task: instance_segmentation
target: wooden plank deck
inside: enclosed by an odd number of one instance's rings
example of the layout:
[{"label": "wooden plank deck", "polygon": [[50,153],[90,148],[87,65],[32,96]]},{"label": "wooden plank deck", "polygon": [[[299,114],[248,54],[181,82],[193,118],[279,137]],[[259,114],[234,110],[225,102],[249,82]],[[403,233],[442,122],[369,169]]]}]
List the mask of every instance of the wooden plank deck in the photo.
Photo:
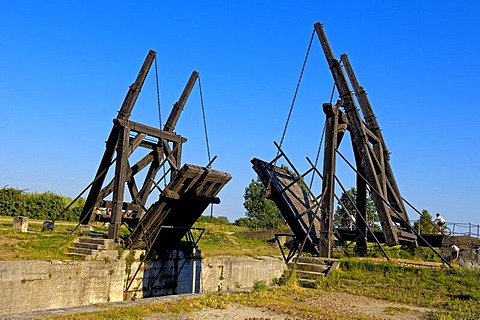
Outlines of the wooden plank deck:
[{"label": "wooden plank deck", "polygon": [[127,245],[131,246],[140,241],[152,244],[156,250],[163,250],[170,249],[178,245],[178,244],[199,217],[211,203],[218,203],[221,201],[216,197],[225,184],[231,179],[231,175],[225,172],[217,171],[212,169],[189,164],[185,164],[179,171],[175,177],[165,188],[159,198],[159,200],[152,204],[146,213],[140,220],[138,224],[127,239]]},{"label": "wooden plank deck", "polygon": [[[318,248],[320,224],[318,218],[315,218],[315,210],[311,208],[313,205],[306,192],[301,185],[292,174],[285,170],[275,166],[271,166],[266,162],[256,158],[251,160],[253,168],[265,186],[270,184],[271,190],[270,199],[274,201],[298,241],[302,241],[307,237],[304,250],[313,254],[318,254]],[[314,225],[309,229],[312,220]]]}]

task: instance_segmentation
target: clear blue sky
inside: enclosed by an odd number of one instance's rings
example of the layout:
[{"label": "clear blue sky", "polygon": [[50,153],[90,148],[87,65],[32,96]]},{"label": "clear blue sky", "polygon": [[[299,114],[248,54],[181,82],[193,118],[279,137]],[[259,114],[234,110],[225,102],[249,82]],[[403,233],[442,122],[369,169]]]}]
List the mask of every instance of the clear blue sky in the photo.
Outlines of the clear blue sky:
[{"label": "clear blue sky", "polygon": [[[104,143],[130,84],[132,84],[149,49],[157,50],[163,119],[167,117],[172,104],[178,99],[192,70],[197,70],[201,77],[212,156],[218,155],[214,168],[232,173],[233,178],[220,194],[222,203],[215,207],[215,216],[226,216],[231,220],[244,216],[243,197],[245,188],[256,176],[249,162],[254,156],[269,161],[277,154],[273,142],[280,140],[314,22],[322,21],[335,54],[347,53],[360,82],[367,91],[391,154],[391,164],[403,196],[419,209],[443,213],[447,221],[479,223],[480,159],[480,104],[478,100],[480,65],[479,22],[480,2],[472,0],[458,1],[243,1],[118,1],[1,1],[0,6],[0,133],[2,149],[0,160],[0,184],[36,192],[50,191],[74,197],[92,180],[104,150]],[[316,37],[284,143],[284,149],[301,171],[308,169],[305,157],[314,158],[325,119],[320,105],[329,100],[333,81]],[[175,131],[188,138],[183,155],[183,162],[205,165],[207,160],[198,87],[193,91]],[[152,70],[132,114],[132,120],[158,127],[154,74]],[[353,186],[353,173],[339,163],[339,175],[347,187]],[[347,154],[350,147],[346,139],[341,149]],[[411,212],[412,221],[419,217]]]}]

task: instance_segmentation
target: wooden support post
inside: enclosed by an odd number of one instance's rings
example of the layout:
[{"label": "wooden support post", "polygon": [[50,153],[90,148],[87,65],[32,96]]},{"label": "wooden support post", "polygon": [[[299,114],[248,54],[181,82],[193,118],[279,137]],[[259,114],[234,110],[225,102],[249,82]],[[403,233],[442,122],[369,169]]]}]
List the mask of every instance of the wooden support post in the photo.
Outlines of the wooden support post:
[{"label": "wooden support post", "polygon": [[336,154],[335,149],[337,146],[338,107],[328,103],[323,104],[323,109],[326,115],[326,122],[324,158],[323,170],[322,191],[321,212],[320,233],[319,254],[320,256],[329,258],[331,254],[333,242],[333,221],[334,203],[335,181],[335,174]]},{"label": "wooden support post", "polygon": [[363,179],[364,173],[360,166],[359,168],[359,172],[362,176],[357,173],[356,182],[356,192],[357,190],[356,199],[356,206],[359,211],[356,214],[356,229],[357,237],[356,246],[356,250],[361,256],[365,256],[367,252],[367,230],[368,232],[367,223],[367,196],[366,183]]},{"label": "wooden support post", "polygon": [[119,142],[117,148],[117,159],[115,172],[115,176],[112,199],[113,204],[111,220],[111,224],[109,228],[108,238],[113,239],[118,243],[120,229],[122,222],[122,212],[125,188],[128,162],[128,155],[129,135],[130,131],[127,126],[119,129]]}]

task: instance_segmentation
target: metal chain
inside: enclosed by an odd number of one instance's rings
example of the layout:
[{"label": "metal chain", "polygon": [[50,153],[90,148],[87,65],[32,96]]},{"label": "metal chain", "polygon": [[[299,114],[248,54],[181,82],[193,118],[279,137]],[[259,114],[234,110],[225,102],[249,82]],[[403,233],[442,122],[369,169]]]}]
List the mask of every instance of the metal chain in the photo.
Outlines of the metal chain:
[{"label": "metal chain", "polygon": [[[285,125],[278,148],[274,163],[273,162],[273,167],[275,167],[277,161],[280,153],[281,148],[283,144],[286,133],[295,103],[296,99],[300,86],[302,80],[306,65],[309,55],[313,41],[315,33],[315,28],[312,33],[302,67],[295,91],[289,111]],[[269,177],[269,181],[265,189],[265,195],[269,193],[270,185],[273,178],[273,174]],[[276,171],[273,169],[272,174]]]},{"label": "metal chain", "polygon": [[[158,71],[157,60],[156,55],[154,60],[155,70],[156,88],[157,104],[159,120],[159,128],[162,129],[162,118],[161,113],[160,94],[159,84]],[[164,176],[166,175],[166,171],[165,164],[161,167],[163,167],[163,172]],[[166,189],[167,182],[165,178],[164,181],[164,186]],[[162,159],[163,161],[164,154],[162,151]],[[163,150],[163,145],[162,148]]]},{"label": "metal chain", "polygon": [[204,128],[206,143],[208,159],[209,164],[211,162],[211,158],[209,144],[208,136],[207,132],[207,128],[205,112],[203,97],[202,88],[200,77],[201,76],[198,76],[198,80],[200,96],[202,112]]},{"label": "metal chain", "polygon": [[[308,47],[304,60],[299,78],[296,87],[293,99],[290,108],[285,125],[279,145],[280,149],[281,148],[285,137],[288,126],[294,106],[299,89],[303,76],[306,65],[311,48],[315,33],[315,30],[313,30]],[[280,151],[279,149],[278,151],[277,156]]]},{"label": "metal chain", "polygon": [[331,104],[333,100],[334,93],[336,88],[336,84],[334,83],[331,94],[329,103]]},{"label": "metal chain", "polygon": [[[317,151],[316,157],[315,159],[314,166],[317,167],[318,162],[320,153],[322,148],[323,142],[324,137],[326,129],[326,123],[324,123],[324,127],[323,128],[321,137]],[[314,181],[315,173],[317,171],[314,171],[312,175],[309,188],[311,189]]]},{"label": "metal chain", "polygon": [[[326,123],[324,123],[324,127],[323,128],[321,137],[317,151],[316,157],[315,159],[314,166],[317,167],[319,157],[323,143],[323,141],[326,129]],[[336,86],[336,84],[334,83],[331,94],[330,99],[330,104],[332,103],[335,90]],[[313,184],[315,175],[315,170],[314,173],[312,175],[309,188],[311,189]]]},{"label": "metal chain", "polygon": [[157,104],[159,119],[159,127],[161,130],[162,126],[161,105],[160,102],[160,94],[159,85],[158,72],[157,59],[155,56],[154,62],[155,68],[156,86]]},{"label": "metal chain", "polygon": [[[200,97],[201,103],[202,115],[204,127],[205,137],[207,150],[208,160],[209,164],[211,162],[211,158],[209,144],[208,136],[207,132],[207,128],[205,112],[203,97],[203,94],[201,82],[200,75],[198,75],[198,80]],[[213,216],[214,206],[213,208],[213,203],[211,203],[210,208],[210,218],[214,217]]]}]

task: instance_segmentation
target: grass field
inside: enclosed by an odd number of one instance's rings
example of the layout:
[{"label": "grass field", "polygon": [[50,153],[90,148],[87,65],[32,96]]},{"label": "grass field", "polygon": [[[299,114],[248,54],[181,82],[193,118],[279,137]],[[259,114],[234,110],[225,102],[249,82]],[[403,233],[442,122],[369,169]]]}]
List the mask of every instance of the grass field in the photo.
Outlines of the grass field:
[{"label": "grass field", "polygon": [[75,223],[61,222],[57,222],[54,231],[41,232],[43,221],[38,221],[30,220],[29,225],[28,232],[24,233],[17,232],[13,230],[13,217],[0,217],[0,260],[61,260],[69,257],[65,254],[67,246],[72,243],[76,236],[69,234],[68,229],[72,230],[75,226]]},{"label": "grass field", "polygon": [[[293,319],[368,319],[369,317],[355,314],[347,315],[338,311],[326,310],[316,299],[324,294],[341,293],[348,294],[352,297],[366,297],[401,303],[407,307],[391,307],[388,312],[395,314],[410,306],[432,308],[427,319],[480,319],[480,272],[453,268],[421,268],[397,265],[386,262],[352,258],[342,258],[340,267],[329,279],[317,282],[314,288],[302,288],[291,281],[286,285],[278,285],[268,288],[264,285],[258,286],[253,292],[237,292],[200,295],[196,298],[149,305],[126,307],[108,307],[105,311],[88,314],[56,317],[55,319],[139,319],[157,314],[167,314],[174,315],[185,314],[207,308],[220,309],[232,304],[263,308],[288,315]],[[45,259],[66,259],[66,248],[77,236],[70,233],[75,227],[76,223],[57,222],[54,231],[40,232],[43,221],[29,220],[29,233],[18,233],[13,230],[11,217],[0,217],[0,259],[5,260]],[[226,224],[198,223],[194,227],[206,229],[198,245],[205,255],[278,255],[279,251],[276,246],[260,240],[253,240],[241,235],[244,228]],[[402,253],[401,248],[392,248],[389,252],[400,257],[408,257],[409,253]],[[95,231],[106,232],[108,228],[97,226]]]},{"label": "grass field", "polygon": [[[66,222],[56,221],[54,231],[41,232],[43,221],[29,219],[28,233],[21,233],[13,231],[13,217],[0,217],[0,260],[59,260],[69,258],[66,254],[66,249],[78,235],[72,235],[71,231],[75,228],[77,224],[73,222]],[[265,241],[251,239],[240,234],[247,229],[229,224],[202,223],[198,222],[193,227],[206,229],[198,244],[204,256],[231,255],[258,256],[265,255],[270,256],[275,255],[279,255],[279,250],[276,244],[270,244]],[[94,231],[108,233],[107,227],[93,225]],[[193,233],[198,237],[199,231],[194,230]],[[124,229],[121,233],[126,233]]]}]

